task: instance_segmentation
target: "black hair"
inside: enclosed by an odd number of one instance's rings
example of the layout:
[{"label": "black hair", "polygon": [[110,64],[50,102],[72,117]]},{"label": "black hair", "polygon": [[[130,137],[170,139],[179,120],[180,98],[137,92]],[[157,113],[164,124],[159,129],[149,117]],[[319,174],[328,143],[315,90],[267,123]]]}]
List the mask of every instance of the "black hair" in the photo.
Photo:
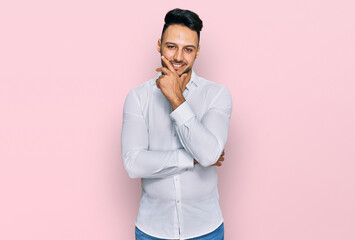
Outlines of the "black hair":
[{"label": "black hair", "polygon": [[166,15],[164,20],[165,22],[162,32],[161,38],[162,38],[165,31],[170,25],[176,24],[185,26],[192,30],[196,32],[198,36],[198,43],[200,39],[200,32],[203,26],[203,22],[202,21],[197,14],[189,10],[185,10],[177,8],[174,9],[169,11]]}]

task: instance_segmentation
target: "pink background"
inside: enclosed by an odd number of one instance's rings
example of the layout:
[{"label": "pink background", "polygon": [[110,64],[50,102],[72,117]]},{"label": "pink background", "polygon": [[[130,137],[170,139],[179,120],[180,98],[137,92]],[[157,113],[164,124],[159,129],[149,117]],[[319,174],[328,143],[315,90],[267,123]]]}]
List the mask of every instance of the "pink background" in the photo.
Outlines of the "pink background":
[{"label": "pink background", "polygon": [[134,225],[140,197],[140,181],[129,179],[124,169],[120,155],[120,138],[123,102],[129,90],[155,76],[155,68],[161,64],[155,45],[162,30],[164,13],[175,7],[188,8],[197,12],[204,21],[204,28],[201,33],[201,53],[194,69],[201,76],[227,86],[232,94],[234,105],[224,165],[218,170],[221,204],[225,219],[225,234],[227,240],[355,240],[355,124],[355,29],[354,0],[311,0],[289,1],[280,0],[222,1],[155,1],[128,1],[124,3],[106,0],[23,1],[13,0],[0,3],[0,209],[0,240],[110,240],[133,239]]}]

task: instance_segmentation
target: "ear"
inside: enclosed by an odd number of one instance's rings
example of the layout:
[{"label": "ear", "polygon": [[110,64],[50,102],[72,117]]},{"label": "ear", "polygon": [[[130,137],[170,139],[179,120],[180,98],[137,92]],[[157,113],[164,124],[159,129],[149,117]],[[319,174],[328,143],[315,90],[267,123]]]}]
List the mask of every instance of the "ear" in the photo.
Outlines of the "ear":
[{"label": "ear", "polygon": [[161,52],[161,39],[158,39],[157,48],[157,50],[160,54]]},{"label": "ear", "polygon": [[197,58],[198,54],[199,56],[200,50],[200,45],[198,45],[197,52],[196,53],[196,57],[194,58]]}]

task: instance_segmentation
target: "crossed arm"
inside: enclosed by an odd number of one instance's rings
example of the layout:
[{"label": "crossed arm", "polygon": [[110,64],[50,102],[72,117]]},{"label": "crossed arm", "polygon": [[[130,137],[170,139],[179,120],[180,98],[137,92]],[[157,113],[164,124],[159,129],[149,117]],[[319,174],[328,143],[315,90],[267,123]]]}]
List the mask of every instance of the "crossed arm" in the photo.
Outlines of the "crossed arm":
[{"label": "crossed arm", "polygon": [[[165,151],[149,150],[149,139],[147,126],[142,114],[139,101],[132,90],[128,95],[125,102],[123,117],[122,137],[121,141],[122,145],[122,156],[125,168],[128,174],[132,178],[165,178],[193,168],[195,164],[199,164],[205,167],[213,165],[220,166],[224,160],[224,146],[227,136],[228,124],[229,118],[218,112],[212,109],[207,113],[200,123],[194,116],[178,126],[179,120],[174,122],[181,142],[184,147],[176,150]],[[216,123],[220,117],[225,119],[223,123],[221,121]],[[222,139],[220,143],[217,139]],[[216,137],[213,132],[217,133]]]},{"label": "crossed arm", "polygon": [[[195,164],[199,164],[204,167],[213,166],[220,166],[224,160],[224,147],[227,139],[229,122],[232,106],[231,98],[228,91],[223,87],[215,98],[214,103],[200,121],[191,109],[185,99],[175,109],[170,115],[172,119],[180,140],[184,148],[170,151],[158,151],[149,149],[148,134],[148,130],[140,107],[140,103],[138,98],[133,91],[130,92],[125,101],[123,117],[122,138],[122,155],[125,168],[131,178],[165,178],[193,168]],[[160,83],[160,88],[164,95],[163,86]],[[177,99],[173,97],[169,99]]]}]

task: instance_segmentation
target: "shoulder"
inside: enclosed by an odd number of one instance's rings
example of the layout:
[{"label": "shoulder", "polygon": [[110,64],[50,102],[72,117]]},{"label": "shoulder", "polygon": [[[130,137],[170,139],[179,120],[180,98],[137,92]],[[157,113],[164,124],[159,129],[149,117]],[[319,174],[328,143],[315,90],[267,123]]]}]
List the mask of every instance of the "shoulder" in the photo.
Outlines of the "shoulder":
[{"label": "shoulder", "polygon": [[152,79],[145,82],[129,91],[129,92],[126,97],[124,104],[124,111],[132,111],[143,112],[149,102],[149,99],[153,90],[155,86],[155,79]]},{"label": "shoulder", "polygon": [[220,84],[213,81],[211,81],[199,76],[195,76],[197,77],[198,87],[200,91],[204,93],[204,95],[208,96],[211,98],[215,99],[222,98],[226,100],[224,101],[232,102],[232,97],[228,89],[224,86]]},{"label": "shoulder", "polygon": [[139,102],[145,102],[154,88],[155,86],[155,82],[156,78],[152,79],[151,79],[130,90],[127,96],[127,98],[134,96]]}]

